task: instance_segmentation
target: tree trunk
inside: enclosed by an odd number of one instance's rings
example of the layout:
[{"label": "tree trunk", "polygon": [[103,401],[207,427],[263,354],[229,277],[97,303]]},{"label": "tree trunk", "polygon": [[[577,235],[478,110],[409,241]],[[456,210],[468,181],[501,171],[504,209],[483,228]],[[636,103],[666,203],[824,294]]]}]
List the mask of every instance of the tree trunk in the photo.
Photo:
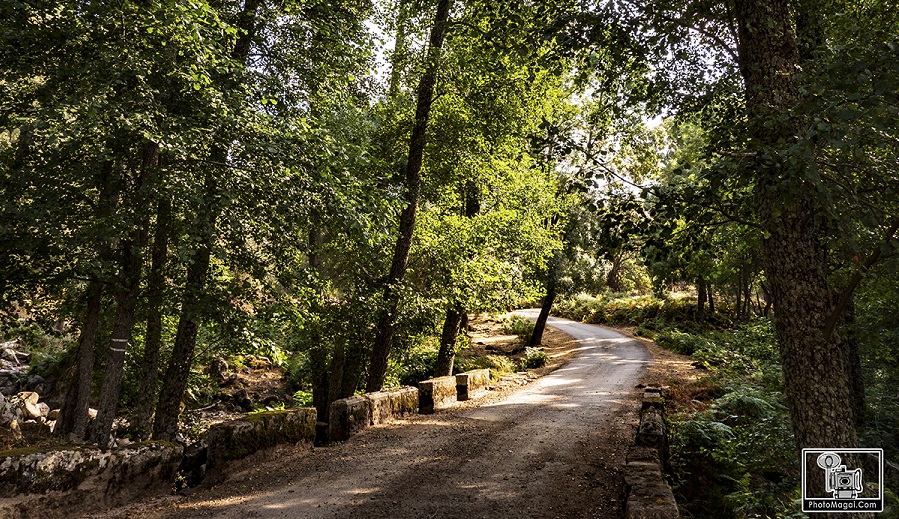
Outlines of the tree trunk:
[{"label": "tree trunk", "polygon": [[709,309],[709,315],[715,315],[715,301],[713,296],[714,290],[714,286],[710,282],[707,286],[707,297]]},{"label": "tree trunk", "polygon": [[135,182],[136,201],[132,209],[139,215],[143,214],[142,221],[137,222],[137,228],[130,239],[124,242],[122,248],[122,264],[121,285],[116,296],[117,309],[109,346],[105,374],[98,407],[98,414],[93,426],[92,440],[102,447],[106,447],[110,441],[112,425],[116,414],[124,369],[126,348],[131,338],[139,293],[143,258],[142,251],[146,245],[149,222],[149,199],[143,191],[145,185],[153,185],[155,181],[155,174],[159,148],[154,141],[143,146],[140,169]]},{"label": "tree trunk", "polygon": [[784,117],[798,98],[795,75],[799,65],[799,57],[787,0],[737,0],[735,12],[739,29],[739,61],[746,88],[746,106],[753,125],[750,130],[758,157],[750,166],[755,179],[755,196],[761,223],[768,236],[761,247],[775,308],[775,328],[780,349],[788,406],[798,447],[856,447],[856,440],[845,356],[837,340],[827,340],[822,332],[832,311],[831,292],[827,283],[825,257],[820,239],[822,230],[814,217],[819,207],[812,188],[805,183],[801,163],[798,167],[772,151],[785,149],[797,140],[799,121],[792,117]]},{"label": "tree trunk", "polygon": [[170,217],[171,201],[166,198],[158,203],[156,228],[151,257],[151,265],[147,280],[147,328],[144,343],[144,350],[141,365],[141,383],[135,410],[134,429],[138,438],[145,440],[150,437],[152,428],[153,401],[156,394],[159,366],[159,356],[162,340],[162,321],[165,283],[164,270],[167,258],[168,238],[168,221]]},{"label": "tree trunk", "polygon": [[368,392],[381,390],[387,370],[388,360],[392,347],[398,302],[397,286],[404,278],[408,262],[415,226],[421,188],[421,172],[427,127],[433,100],[439,65],[439,58],[446,34],[451,0],[439,0],[433,25],[430,34],[425,71],[420,81],[418,89],[415,122],[412,132],[405,175],[405,197],[407,205],[402,211],[399,224],[399,232],[392,260],[390,271],[385,282],[384,299],[385,309],[378,320],[366,387]]},{"label": "tree trunk", "polygon": [[[193,358],[202,307],[202,294],[208,274],[212,250],[215,240],[215,228],[221,211],[219,187],[213,172],[207,172],[203,189],[203,202],[197,212],[197,222],[194,234],[196,245],[186,278],[180,317],[172,352],[158,400],[153,428],[153,438],[165,441],[174,441],[177,431],[181,400],[186,389]],[[258,30],[256,15],[262,0],[246,0],[236,20],[239,35],[232,53],[235,60],[246,66],[252,42]],[[212,164],[225,164],[227,160],[227,150],[223,144],[219,144],[210,153]],[[240,88],[240,84],[234,74],[221,78],[224,90]]]},{"label": "tree trunk", "polygon": [[556,297],[556,280],[555,269],[551,267],[547,283],[547,292],[543,300],[540,312],[537,319],[531,336],[528,342],[527,346],[536,346],[542,344],[542,338],[546,324]]},{"label": "tree trunk", "polygon": [[[93,275],[87,289],[87,305],[81,329],[74,383],[68,390],[54,433],[59,436],[68,436],[71,441],[82,442],[86,438],[92,379],[95,361],[95,352],[101,312],[103,287],[101,281]],[[117,192],[113,178],[115,163],[108,159],[102,165],[99,182],[100,194],[97,203],[97,216],[100,221],[110,214],[115,208]],[[104,245],[100,252],[103,256],[107,251]]]},{"label": "tree trunk", "polygon": [[389,84],[388,99],[392,101],[395,100],[399,92],[403,60],[407,50],[407,29],[409,14],[408,0],[398,0],[397,5],[396,31],[394,49],[391,58],[391,71],[389,79]]},{"label": "tree trunk", "polygon": [[621,262],[622,264],[624,253],[619,251],[615,253],[612,259],[612,265],[606,279],[606,284],[612,292],[621,292]]},{"label": "tree trunk", "polygon": [[61,412],[53,433],[59,436],[67,436],[71,441],[79,443],[85,440],[87,429],[91,382],[95,359],[95,347],[99,326],[102,297],[102,287],[99,281],[92,279],[87,290],[87,303],[80,334],[74,382],[68,389]]},{"label": "tree trunk", "polygon": [[697,314],[701,319],[704,315],[705,311],[705,307],[707,296],[707,289],[705,280],[701,277],[699,277],[696,282],[697,284]]},{"label": "tree trunk", "polygon": [[454,304],[447,309],[446,316],[442,330],[436,365],[436,376],[445,376],[452,375],[453,368],[456,351],[456,339],[459,333],[464,311],[460,304]]},{"label": "tree trunk", "polygon": [[210,246],[211,238],[204,238],[201,242],[193,257],[188,270],[179,322],[170,360],[165,374],[156,409],[153,430],[153,439],[174,442],[178,429],[178,420],[182,396],[186,388],[196,342],[201,308],[202,292],[208,272],[211,253]]}]

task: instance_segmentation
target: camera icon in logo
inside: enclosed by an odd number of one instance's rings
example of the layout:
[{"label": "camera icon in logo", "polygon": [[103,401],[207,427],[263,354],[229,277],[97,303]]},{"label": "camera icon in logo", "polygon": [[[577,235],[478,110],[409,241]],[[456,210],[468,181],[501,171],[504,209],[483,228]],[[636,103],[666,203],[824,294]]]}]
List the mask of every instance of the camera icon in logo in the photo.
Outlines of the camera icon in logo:
[{"label": "camera icon in logo", "polygon": [[823,452],[817,459],[817,465],[825,471],[825,491],[832,493],[834,499],[857,499],[859,494],[862,490],[863,480],[862,469],[858,468],[851,470],[847,470],[846,465],[841,465],[842,460],[839,455],[833,452]]}]

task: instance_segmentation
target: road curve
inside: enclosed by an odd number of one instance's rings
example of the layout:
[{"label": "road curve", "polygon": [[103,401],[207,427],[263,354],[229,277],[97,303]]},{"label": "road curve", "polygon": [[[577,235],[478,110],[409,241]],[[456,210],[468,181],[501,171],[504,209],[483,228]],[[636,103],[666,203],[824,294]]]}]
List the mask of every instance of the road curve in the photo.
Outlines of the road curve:
[{"label": "road curve", "polygon": [[[342,444],[316,450],[308,455],[272,460],[217,487],[202,490],[183,500],[140,510],[124,509],[97,517],[189,517],[398,518],[429,518],[526,517],[530,518],[621,517],[623,455],[633,436],[639,395],[635,389],[651,357],[639,342],[602,327],[553,318],[548,324],[574,337],[580,344],[579,353],[559,369],[500,400],[490,401],[479,407],[451,411],[372,428]],[[537,310],[524,310],[519,313],[535,319]]]}]

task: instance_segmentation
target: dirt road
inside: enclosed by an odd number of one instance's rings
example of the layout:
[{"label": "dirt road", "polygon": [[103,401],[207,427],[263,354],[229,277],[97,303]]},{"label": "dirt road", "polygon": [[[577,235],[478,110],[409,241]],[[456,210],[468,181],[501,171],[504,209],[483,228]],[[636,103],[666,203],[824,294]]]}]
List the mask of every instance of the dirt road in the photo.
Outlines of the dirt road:
[{"label": "dirt road", "polygon": [[[636,423],[638,393],[635,389],[651,357],[640,343],[609,329],[552,318],[549,324],[573,336],[580,344],[580,352],[562,368],[501,399],[488,397],[481,406],[416,417],[394,424],[372,428],[340,445],[318,449],[305,456],[286,457],[264,463],[216,487],[199,490],[196,494],[111,512],[96,517],[209,517],[234,518],[257,517],[324,518],[490,518],[523,517],[534,518],[621,517],[623,484],[620,469]],[[533,318],[537,310],[521,312]]]}]

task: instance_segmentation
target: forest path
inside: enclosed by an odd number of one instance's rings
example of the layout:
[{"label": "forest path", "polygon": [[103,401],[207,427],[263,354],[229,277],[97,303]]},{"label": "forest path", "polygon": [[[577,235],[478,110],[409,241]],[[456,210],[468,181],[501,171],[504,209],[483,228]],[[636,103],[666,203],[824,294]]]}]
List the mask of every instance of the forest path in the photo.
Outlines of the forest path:
[{"label": "forest path", "polygon": [[[343,443],[302,456],[289,456],[266,462],[210,489],[199,488],[192,496],[141,507],[117,509],[94,517],[201,517],[234,518],[257,517],[326,518],[484,518],[511,517],[547,518],[622,517],[623,481],[621,467],[636,424],[640,392],[635,389],[652,357],[638,341],[598,326],[551,318],[548,324],[576,338],[580,350],[565,366],[504,397],[487,397],[477,405],[430,415],[420,415],[388,425],[371,428]],[[537,309],[519,312],[534,319]]]}]

